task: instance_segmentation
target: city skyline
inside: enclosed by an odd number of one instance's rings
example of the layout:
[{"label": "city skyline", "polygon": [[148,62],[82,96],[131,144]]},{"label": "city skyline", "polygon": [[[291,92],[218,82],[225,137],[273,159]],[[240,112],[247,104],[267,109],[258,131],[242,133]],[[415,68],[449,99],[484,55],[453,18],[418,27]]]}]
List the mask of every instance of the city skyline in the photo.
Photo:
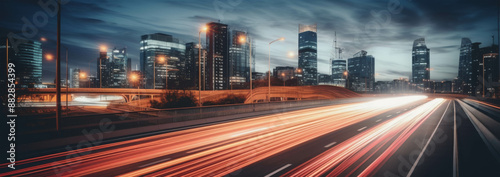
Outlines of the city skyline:
[{"label": "city skyline", "polygon": [[[74,0],[63,5],[62,28],[62,43],[69,47],[70,67],[79,67],[85,71],[87,60],[98,57],[99,45],[106,45],[109,49],[126,47],[133,66],[139,63],[139,43],[141,35],[159,32],[176,36],[184,43],[197,41],[197,32],[206,23],[220,20],[221,23],[228,24],[230,29],[245,30],[255,39],[256,57],[256,71],[264,73],[267,69],[267,43],[275,38],[284,36],[286,40],[274,46],[271,55],[271,67],[282,66],[297,66],[298,57],[291,58],[287,57],[287,51],[297,52],[297,25],[301,23],[308,24],[316,23],[318,28],[318,73],[329,74],[329,61],[332,51],[334,31],[337,31],[339,47],[344,48],[343,59],[347,59],[360,50],[365,50],[378,59],[375,66],[378,80],[389,80],[402,77],[409,78],[411,74],[411,44],[416,38],[425,37],[427,46],[431,49],[431,80],[451,80],[457,76],[461,37],[468,37],[473,41],[482,42],[482,47],[491,45],[491,36],[494,35],[496,44],[496,8],[485,1],[469,2],[465,1],[460,3],[448,1],[433,2],[433,6],[423,1],[393,1],[359,2],[339,1],[335,2],[317,1],[313,3],[297,2],[282,4],[278,1],[269,2],[261,1],[237,1],[233,3],[218,1],[212,3],[202,4],[187,2],[166,2],[164,6],[149,1],[138,4],[133,2],[115,2],[105,1],[98,4]],[[23,16],[30,22],[34,14],[43,9],[34,1],[7,2],[7,7],[23,7],[23,11],[15,11],[16,8],[3,9],[11,18],[0,22],[2,36],[6,36],[9,32],[19,33],[23,25]],[[49,16],[47,24],[41,27],[31,39],[37,41],[41,36],[49,40],[41,44],[44,52],[55,53],[55,18]],[[43,61],[43,82],[53,82],[55,63]],[[373,30],[367,35],[366,27]],[[402,6],[395,6],[395,2],[400,2]],[[168,11],[158,10],[167,7]]]}]

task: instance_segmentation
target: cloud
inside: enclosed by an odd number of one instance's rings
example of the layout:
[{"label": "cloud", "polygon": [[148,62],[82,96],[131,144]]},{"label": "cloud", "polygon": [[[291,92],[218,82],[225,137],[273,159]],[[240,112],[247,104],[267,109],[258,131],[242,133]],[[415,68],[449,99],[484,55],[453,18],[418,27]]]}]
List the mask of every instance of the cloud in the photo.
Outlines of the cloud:
[{"label": "cloud", "polygon": [[[329,73],[329,58],[332,57],[334,34],[337,33],[337,45],[344,49],[343,58],[348,58],[360,50],[366,50],[376,58],[376,73],[380,73],[380,77],[389,80],[403,76],[407,77],[411,70],[411,45],[416,38],[425,37],[428,46],[431,50],[431,64],[448,71],[433,73],[432,78],[456,77],[452,75],[457,69],[455,64],[443,65],[447,63],[457,63],[458,47],[461,37],[470,37],[472,41],[477,41],[486,44],[491,44],[491,34],[496,34],[496,4],[489,0],[443,0],[439,1],[423,0],[414,1],[400,0],[403,10],[399,13],[389,14],[390,22],[385,17],[373,15],[387,13],[387,0],[363,0],[359,1],[341,0],[332,1],[324,0],[313,1],[287,0],[267,1],[263,0],[241,1],[196,1],[192,0],[178,1],[153,0],[149,1],[117,1],[73,0],[63,6],[62,43],[70,47],[71,67],[88,65],[88,61],[98,56],[98,46],[104,44],[114,47],[127,47],[134,64],[139,62],[139,41],[141,35],[160,32],[170,34],[184,42],[197,41],[199,28],[205,23],[218,20],[229,25],[230,29],[247,30],[253,38],[256,51],[257,71],[267,71],[268,42],[280,37],[285,37],[286,41],[272,45],[272,67],[286,65],[297,66],[297,59],[286,58],[286,51],[297,51],[298,35],[298,24],[318,24],[318,65],[320,73]],[[9,32],[20,32],[23,24],[20,18],[25,17],[31,18],[33,14],[41,10],[36,0],[4,1],[5,6],[0,7],[0,15],[10,17],[0,21],[0,35],[5,36]],[[44,51],[55,52],[55,18],[50,18],[48,24],[40,28],[38,35],[33,39],[43,36],[50,40],[44,44]],[[54,66],[44,63],[44,70],[53,70]],[[47,79],[51,80],[52,73],[47,72]]]}]

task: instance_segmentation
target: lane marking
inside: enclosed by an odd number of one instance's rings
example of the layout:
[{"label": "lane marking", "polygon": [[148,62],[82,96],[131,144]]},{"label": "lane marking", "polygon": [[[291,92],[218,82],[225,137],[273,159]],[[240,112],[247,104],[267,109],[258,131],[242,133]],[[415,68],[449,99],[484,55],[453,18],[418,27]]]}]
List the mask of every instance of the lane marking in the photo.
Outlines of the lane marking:
[{"label": "lane marking", "polygon": [[398,114],[402,111],[397,111],[399,112],[395,112]]},{"label": "lane marking", "polygon": [[379,119],[375,122],[379,122],[383,119]]},{"label": "lane marking", "polygon": [[386,117],[391,117],[393,115],[389,115]]},{"label": "lane marking", "polygon": [[419,162],[419,161],[423,155],[423,154],[425,151],[436,132],[444,117],[450,105],[451,101],[450,101],[445,110],[441,118],[436,127],[431,135],[431,136],[428,140],[426,144],[423,148],[421,152],[416,160],[413,165],[409,172],[408,171],[407,177],[410,177]]},{"label": "lane marking", "polygon": [[166,158],[168,159],[164,159],[153,162],[143,165],[139,166],[140,168],[152,165],[162,162],[170,160],[172,158]]},{"label": "lane marking", "polygon": [[457,125],[456,114],[456,110],[455,101],[453,101],[454,111],[454,138],[453,157],[453,177],[457,177],[458,175],[458,157],[457,140]]},{"label": "lane marking", "polygon": [[337,143],[335,142],[333,142],[329,144],[324,146],[326,148],[327,148]]},{"label": "lane marking", "polygon": [[270,177],[275,174],[279,172],[292,165],[293,164],[288,164],[276,170],[271,173],[270,173],[264,177]]},{"label": "lane marking", "polygon": [[357,130],[357,131],[361,131],[367,128],[367,126],[366,126],[364,127],[363,127]]}]

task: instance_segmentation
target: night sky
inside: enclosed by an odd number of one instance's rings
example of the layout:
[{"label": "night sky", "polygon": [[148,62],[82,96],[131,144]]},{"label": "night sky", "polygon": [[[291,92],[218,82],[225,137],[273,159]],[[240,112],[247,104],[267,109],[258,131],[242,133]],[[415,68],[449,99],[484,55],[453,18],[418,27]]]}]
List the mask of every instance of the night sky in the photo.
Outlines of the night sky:
[{"label": "night sky", "polygon": [[[207,22],[218,21],[229,25],[231,29],[247,30],[254,38],[256,49],[256,71],[261,72],[267,71],[267,55],[269,42],[280,37],[286,37],[285,41],[272,44],[272,69],[276,66],[297,66],[297,56],[288,58],[287,53],[291,51],[297,55],[298,31],[298,24],[318,24],[318,73],[329,74],[329,60],[333,52],[332,48],[335,30],[337,34],[338,46],[344,48],[343,59],[348,58],[360,50],[365,50],[375,57],[377,80],[390,80],[402,77],[407,78],[411,76],[411,51],[413,40],[424,36],[431,53],[431,80],[451,80],[457,76],[459,55],[459,46],[462,37],[468,37],[474,42],[481,42],[483,47],[492,45],[492,34],[497,39],[497,2],[493,0],[363,0],[356,1],[348,0],[319,1],[283,0],[225,0],[205,1],[183,0],[174,1],[162,0],[137,1],[133,0],[122,1],[102,0],[97,1],[87,0],[65,0],[68,2],[62,6],[62,43],[69,48],[70,67],[79,67],[88,72],[88,62],[98,57],[99,46],[105,45],[109,48],[127,48],[134,69],[139,60],[139,43],[141,35],[160,32],[172,35],[184,42],[198,42],[198,30]],[[37,0],[1,0],[0,5],[0,36],[4,37],[10,32],[23,36],[22,30],[24,22],[23,17],[33,23],[33,16],[44,12]],[[42,36],[48,39],[43,45],[44,53],[55,53],[56,29],[56,17],[48,16],[48,23],[41,26],[29,39],[38,41]],[[43,82],[52,82],[55,75],[55,61],[43,61]],[[91,62],[91,69],[95,72],[95,62]],[[390,7],[400,2],[400,6]]]}]

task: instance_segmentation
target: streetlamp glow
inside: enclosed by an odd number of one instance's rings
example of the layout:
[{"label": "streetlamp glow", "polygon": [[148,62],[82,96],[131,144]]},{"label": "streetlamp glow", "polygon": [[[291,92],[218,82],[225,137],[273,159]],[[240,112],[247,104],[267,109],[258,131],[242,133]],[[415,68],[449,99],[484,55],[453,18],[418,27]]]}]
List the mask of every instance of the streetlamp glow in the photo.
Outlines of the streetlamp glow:
[{"label": "streetlamp glow", "polygon": [[246,37],[244,36],[240,36],[239,38],[239,42],[242,44],[246,43]]},{"label": "streetlamp glow", "polygon": [[80,77],[81,79],[85,79],[86,77],[86,73],[80,73]]},{"label": "streetlamp glow", "polygon": [[48,61],[52,61],[54,58],[55,57],[51,54],[46,54],[45,57]]},{"label": "streetlamp glow", "polygon": [[101,53],[102,52],[106,52],[107,51],[107,47],[105,45],[101,45],[100,48]]}]

